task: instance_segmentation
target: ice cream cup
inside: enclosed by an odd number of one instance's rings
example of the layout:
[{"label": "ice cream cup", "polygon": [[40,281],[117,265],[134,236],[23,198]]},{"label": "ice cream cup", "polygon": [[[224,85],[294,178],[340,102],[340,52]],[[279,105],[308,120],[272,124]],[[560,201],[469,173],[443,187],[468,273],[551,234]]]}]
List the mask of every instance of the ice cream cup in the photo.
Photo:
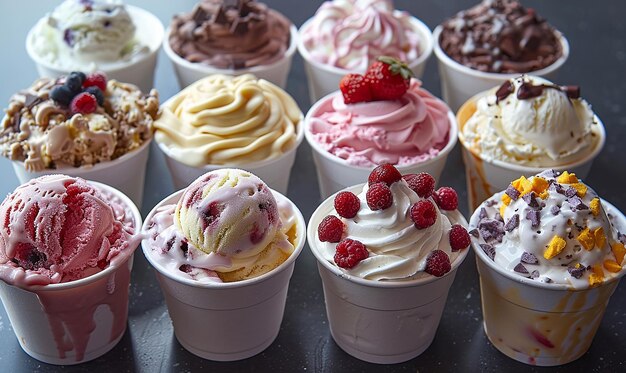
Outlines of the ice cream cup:
[{"label": "ice cream cup", "polygon": [[[453,282],[458,268],[465,258],[469,250],[463,250],[452,264],[452,270],[440,278],[429,275],[415,279],[403,281],[377,281],[364,279],[344,273],[341,269],[326,260],[315,246],[318,225],[325,216],[324,212],[319,207],[311,217],[307,230],[308,245],[317,260],[319,273],[322,280],[327,316],[331,334],[336,343],[347,353],[364,361],[381,364],[390,364],[403,362],[416,357],[426,350],[432,343],[442,315],[449,289]],[[362,189],[362,184],[345,189],[356,193]],[[460,224],[466,225],[465,219],[459,212],[457,218]]]},{"label": "ice cream cup", "polygon": [[[145,239],[142,243],[144,254],[153,267],[162,290],[173,324],[175,336],[184,348],[202,358],[219,361],[231,361],[245,359],[261,352],[271,345],[278,335],[284,312],[289,282],[297,259],[305,244],[305,221],[297,207],[288,199],[280,193],[272,191],[278,203],[289,203],[297,217],[296,241],[293,252],[287,260],[271,271],[255,278],[234,282],[201,284],[194,280],[177,277],[161,268],[151,257],[149,244]],[[149,222],[157,209],[164,205],[177,203],[183,193],[182,189],[167,197],[152,210],[145,221]]]},{"label": "ice cream cup", "polygon": [[[348,164],[345,160],[325,150],[313,137],[312,133],[308,129],[311,118],[317,113],[324,102],[329,99],[330,94],[313,105],[307,114],[304,121],[304,131],[306,139],[312,149],[313,158],[316,168],[321,198],[324,199],[336,192],[347,187],[361,182],[367,179],[369,174],[374,167],[361,167]],[[436,156],[426,161],[404,166],[394,166],[403,174],[426,172],[430,174],[438,181],[445,165],[448,155],[456,145],[458,134],[456,119],[453,113],[449,111],[448,115],[451,125],[448,143]]]},{"label": "ice cream cup", "polygon": [[183,189],[200,176],[210,171],[223,168],[234,167],[244,169],[256,175],[260,178],[271,188],[283,194],[287,194],[288,187],[291,170],[295,160],[297,149],[304,137],[303,125],[299,125],[297,130],[296,141],[295,145],[290,149],[277,158],[263,161],[246,164],[228,165],[206,165],[202,167],[193,167],[179,161],[169,155],[169,151],[166,145],[157,142],[159,149],[165,154],[165,160],[171,175],[175,189]]},{"label": "ice cream cup", "polygon": [[[527,364],[543,366],[552,366],[566,364],[582,356],[589,348],[600,324],[606,307],[622,276],[626,273],[626,269],[600,286],[580,290],[576,290],[562,284],[540,282],[517,275],[496,265],[477,244],[473,243],[480,280],[481,298],[485,333],[493,345],[504,354],[516,360]],[[602,204],[611,208],[616,217],[622,224],[626,223],[626,217],[610,204],[603,200]]]},{"label": "ice cream cup", "polygon": [[[514,164],[494,159],[484,159],[480,154],[476,154],[470,150],[469,144],[466,143],[462,134],[463,126],[476,110],[476,101],[485,94],[481,93],[468,100],[457,112],[457,119],[459,127],[459,140],[462,145],[462,155],[465,166],[466,179],[468,194],[468,201],[470,210],[474,210],[485,200],[496,192],[506,189],[511,181],[523,176],[530,177],[543,171],[546,167],[532,167]],[[597,124],[597,136],[592,148],[586,156],[576,161],[561,165],[547,167],[559,171],[566,171],[573,172],[579,177],[584,179],[590,171],[593,161],[603,148],[606,138],[603,122],[595,115],[594,119]]]},{"label": "ice cream cup", "polygon": [[[125,61],[103,64],[99,66],[92,64],[80,70],[96,70],[105,72],[108,78],[136,85],[144,92],[149,92],[154,86],[154,74],[156,66],[158,53],[163,42],[164,30],[162,23],[155,15],[143,9],[130,5],[125,5],[136,27],[135,35],[140,44],[148,47],[148,52]],[[34,31],[39,23],[47,21],[44,16],[29,32],[26,39],[26,49],[30,58],[35,62],[39,76],[53,78],[65,75],[76,69],[65,69],[50,63],[44,59],[34,51],[33,46]]]},{"label": "ice cream cup", "polygon": [[[442,26],[437,26],[433,32],[434,52],[437,58],[443,98],[453,111],[458,110],[461,105],[473,96],[480,92],[487,90],[493,87],[498,86],[508,79],[518,77],[520,73],[508,74],[484,72],[464,66],[451,58],[442,50],[439,41],[442,30]],[[550,80],[554,80],[560,67],[565,63],[569,55],[569,44],[566,38],[560,32],[555,31],[561,44],[562,52],[562,56],[552,64],[542,69],[530,72],[533,75],[543,77]]]},{"label": "ice cream cup", "polygon": [[148,159],[151,140],[145,142],[138,148],[113,160],[99,163],[92,166],[84,167],[61,167],[54,169],[47,169],[40,171],[28,171],[23,161],[12,161],[13,168],[21,184],[27,181],[44,175],[57,174],[61,173],[71,176],[100,182],[115,187],[127,195],[137,206],[141,207],[142,201],[146,168]]},{"label": "ice cream cup", "polygon": [[[76,281],[23,288],[10,285],[0,280],[0,296],[16,336],[22,349],[33,358],[46,363],[58,365],[73,365],[96,359],[112,349],[123,336],[127,326],[128,306],[128,294],[133,257],[132,252],[126,261],[115,267],[109,267],[98,273]],[[98,188],[116,196],[126,205],[131,212],[137,229],[141,226],[141,215],[132,201],[118,190],[100,183],[92,182]],[[138,245],[138,240],[134,247],[130,247],[126,250],[134,251]]]},{"label": "ice cream cup", "polygon": [[[169,37],[163,44],[163,48],[167,56],[172,62],[179,85],[181,89],[204,77],[215,74],[235,75],[236,76],[251,73],[258,77],[269,81],[284,89],[287,84],[287,79],[288,75],[296,48],[298,35],[296,27],[292,25],[290,27],[290,43],[283,58],[273,63],[265,65],[260,65],[248,68],[238,69],[222,69],[199,63],[194,63],[189,61],[175,53],[171,48],[169,42]],[[167,36],[171,33],[169,27],[166,31]]]},{"label": "ice cream cup", "polygon": [[[311,55],[304,45],[301,36],[298,40],[298,50],[304,60],[304,64],[309,90],[309,96],[312,104],[328,94],[337,90],[342,77],[349,73],[364,73],[364,71],[353,71],[321,63],[312,59]],[[420,36],[421,46],[421,54],[415,61],[406,61],[409,67],[413,72],[416,78],[420,79],[423,75],[426,63],[432,53],[433,45],[433,41],[431,31],[423,22],[412,16],[411,21]],[[300,28],[300,32],[306,29],[311,21],[309,18]],[[399,11],[394,11],[394,13],[399,13]]]}]

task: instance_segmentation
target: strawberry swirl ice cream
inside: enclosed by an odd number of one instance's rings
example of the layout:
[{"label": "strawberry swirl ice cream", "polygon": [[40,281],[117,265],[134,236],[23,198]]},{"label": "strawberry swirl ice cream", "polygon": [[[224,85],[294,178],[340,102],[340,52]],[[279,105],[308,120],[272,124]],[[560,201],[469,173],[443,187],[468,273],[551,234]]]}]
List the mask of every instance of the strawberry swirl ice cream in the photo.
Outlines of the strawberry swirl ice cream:
[{"label": "strawberry swirl ice cream", "polygon": [[305,47],[310,53],[313,59],[322,63],[353,71],[364,71],[379,55],[389,55],[407,61],[412,61],[418,58],[421,53],[420,46],[421,38],[412,22],[412,16],[406,12],[395,11],[392,1],[386,0],[334,0],[323,3],[314,16],[300,32]]},{"label": "strawberry swirl ice cream", "polygon": [[314,140],[330,153],[344,160],[350,165],[368,167],[386,162],[401,166],[414,164],[426,161],[438,155],[448,142],[451,125],[447,105],[422,88],[420,80],[412,79],[407,92],[399,100],[390,100],[363,102],[346,105],[340,92],[326,97],[315,106],[307,116],[308,128]]}]

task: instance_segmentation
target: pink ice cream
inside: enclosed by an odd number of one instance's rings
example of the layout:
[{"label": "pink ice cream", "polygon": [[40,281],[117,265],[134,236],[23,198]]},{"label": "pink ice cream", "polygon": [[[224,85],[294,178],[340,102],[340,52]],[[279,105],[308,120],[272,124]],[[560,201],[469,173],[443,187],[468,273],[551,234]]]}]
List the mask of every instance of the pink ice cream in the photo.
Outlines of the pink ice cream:
[{"label": "pink ice cream", "polygon": [[423,162],[436,156],[448,143],[451,124],[448,114],[449,110],[446,104],[422,88],[419,80],[413,79],[408,90],[400,100],[374,101],[346,105],[340,91],[328,96],[318,103],[316,108],[308,114],[308,130],[323,149],[345,160],[350,165],[368,167],[386,162],[401,166]]},{"label": "pink ice cream", "polygon": [[131,254],[138,241],[135,235],[131,214],[127,212],[122,204],[115,201],[113,197],[89,184],[84,180],[61,175],[50,175],[35,179],[19,187],[3,201],[0,207],[1,224],[0,229],[0,279],[10,284],[19,286],[44,285],[77,280],[98,272],[107,267],[123,261]]}]

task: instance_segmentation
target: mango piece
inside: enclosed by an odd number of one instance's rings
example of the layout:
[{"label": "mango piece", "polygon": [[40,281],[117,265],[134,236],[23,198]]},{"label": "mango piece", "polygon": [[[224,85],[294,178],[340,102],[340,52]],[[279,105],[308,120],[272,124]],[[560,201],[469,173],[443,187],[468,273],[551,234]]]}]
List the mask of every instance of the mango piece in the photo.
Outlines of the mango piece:
[{"label": "mango piece", "polygon": [[553,258],[563,251],[566,245],[566,241],[562,238],[557,235],[555,235],[550,242],[547,248],[544,252],[543,257],[548,260]]},{"label": "mango piece", "polygon": [[623,262],[624,258],[626,254],[626,247],[620,242],[614,242],[611,247],[617,263],[621,265]]},{"label": "mango piece", "polygon": [[564,171],[564,172],[556,178],[557,182],[563,184],[571,184],[578,183],[579,181],[575,174],[573,173],[570,174],[568,171]]},{"label": "mango piece", "polygon": [[547,199],[548,195],[548,191],[547,190],[549,186],[549,184],[547,180],[541,177],[534,177],[532,182],[532,186],[533,190],[537,196],[542,199]]},{"label": "mango piece", "polygon": [[603,228],[599,227],[593,231],[594,238],[595,240],[595,244],[598,248],[602,249],[604,246],[606,242],[606,237],[604,234]]},{"label": "mango piece", "polygon": [[595,244],[595,240],[594,236],[588,228],[586,228],[578,235],[577,239],[580,244],[588,251],[590,251],[594,248]]},{"label": "mango piece", "polygon": [[503,194],[501,198],[502,201],[504,205],[508,206],[512,200],[507,194]]},{"label": "mango piece", "polygon": [[578,182],[570,185],[572,187],[577,190],[577,194],[580,198],[584,198],[586,194],[588,189],[586,185],[582,183]]},{"label": "mango piece", "polygon": [[598,197],[594,198],[590,201],[589,207],[591,211],[594,216],[598,216],[600,212],[600,201]]},{"label": "mango piece", "polygon": [[610,260],[605,260],[603,263],[604,268],[608,271],[614,273],[621,271],[622,267],[616,261]]}]

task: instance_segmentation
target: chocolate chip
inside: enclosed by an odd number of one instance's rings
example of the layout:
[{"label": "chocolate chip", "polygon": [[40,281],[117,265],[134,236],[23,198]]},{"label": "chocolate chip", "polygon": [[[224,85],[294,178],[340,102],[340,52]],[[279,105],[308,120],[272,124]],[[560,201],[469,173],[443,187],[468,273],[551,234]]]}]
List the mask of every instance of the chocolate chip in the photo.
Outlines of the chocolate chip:
[{"label": "chocolate chip", "polygon": [[526,215],[526,219],[531,221],[531,228],[535,228],[539,227],[540,223],[540,212],[535,210],[529,210]]},{"label": "chocolate chip", "polygon": [[525,266],[521,263],[519,263],[514,267],[514,271],[523,274],[527,274],[529,273]]},{"label": "chocolate chip", "polygon": [[182,240],[184,241],[181,241],[180,248],[183,253],[184,256],[187,257],[189,253],[188,250],[188,242],[186,240]]},{"label": "chocolate chip", "polygon": [[497,98],[496,102],[499,102],[507,98],[508,96],[514,92],[514,87],[512,83],[508,80],[507,79],[500,87],[496,92],[496,98]]},{"label": "chocolate chip", "polygon": [[537,270],[533,270],[530,277],[533,279],[538,278],[540,275],[539,271]]},{"label": "chocolate chip", "polygon": [[524,252],[521,256],[521,262],[528,264],[538,264],[538,258],[533,254],[529,252]]},{"label": "chocolate chip", "polygon": [[488,257],[492,260],[494,260],[495,256],[495,247],[489,244],[480,244],[481,249],[483,250]]},{"label": "chocolate chip", "polygon": [[507,188],[505,192],[513,201],[515,201],[519,198],[520,194],[520,193],[511,183]]},{"label": "chocolate chip", "polygon": [[510,232],[519,226],[519,215],[514,213],[504,226],[504,230],[507,232]]},{"label": "chocolate chip", "polygon": [[572,277],[577,278],[577,279],[581,278],[585,270],[585,267],[582,266],[578,268],[574,266],[570,266],[569,268],[568,266],[568,271]]},{"label": "chocolate chip", "polygon": [[179,270],[186,273],[190,273],[192,270],[192,266],[188,264],[184,264],[179,267]]}]

